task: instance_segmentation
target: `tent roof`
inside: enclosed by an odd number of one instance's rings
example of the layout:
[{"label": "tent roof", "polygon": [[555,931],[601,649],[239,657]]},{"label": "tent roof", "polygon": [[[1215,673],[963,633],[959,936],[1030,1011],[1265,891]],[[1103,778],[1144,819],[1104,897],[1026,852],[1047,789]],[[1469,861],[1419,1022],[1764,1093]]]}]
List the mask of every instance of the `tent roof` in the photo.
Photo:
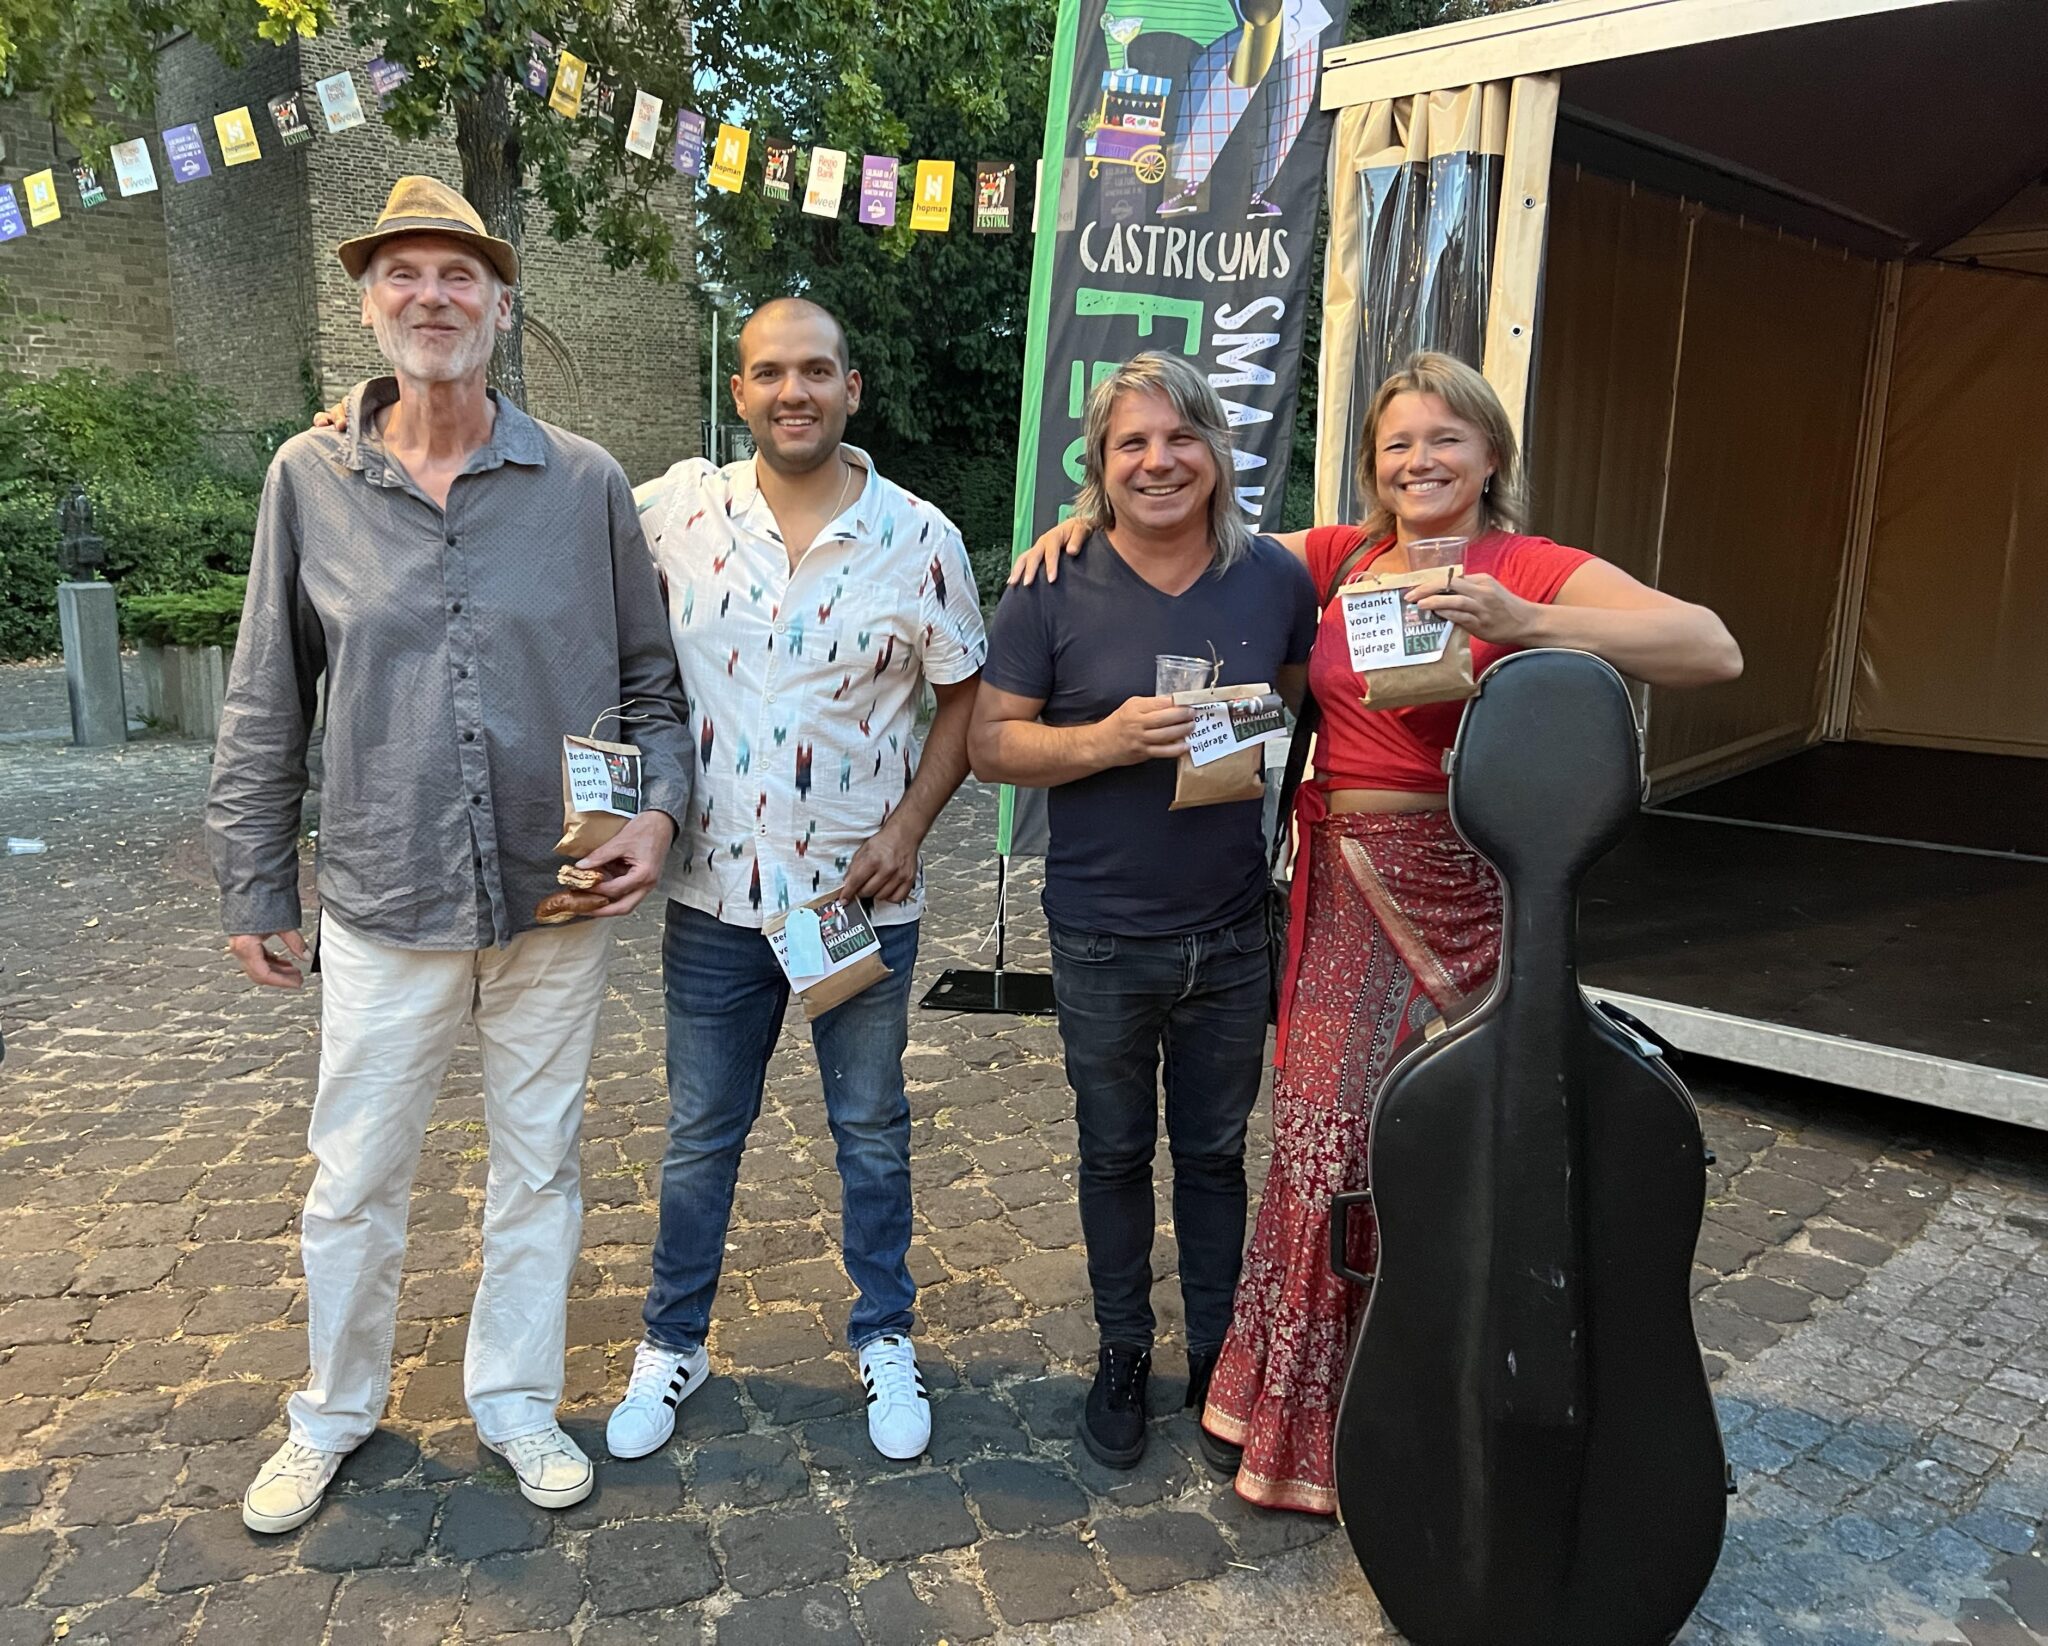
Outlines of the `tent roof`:
[{"label": "tent roof", "polygon": [[2048,122],[2042,119],[2041,65],[2048,64],[2048,5],[2039,0],[1963,0],[1730,39],[1566,69],[1563,80],[1557,155],[1881,256],[1936,255],[2002,218],[2002,255],[2021,252],[2018,236],[2048,219]]},{"label": "tent roof", "polygon": [[2043,123],[2040,65],[2048,62],[2048,0],[1551,0],[1522,9],[1336,49],[1327,55],[1323,103],[1330,107],[1526,74],[1557,72],[1562,84],[1556,157],[1880,257],[1947,255],[2048,273],[2048,123]]}]

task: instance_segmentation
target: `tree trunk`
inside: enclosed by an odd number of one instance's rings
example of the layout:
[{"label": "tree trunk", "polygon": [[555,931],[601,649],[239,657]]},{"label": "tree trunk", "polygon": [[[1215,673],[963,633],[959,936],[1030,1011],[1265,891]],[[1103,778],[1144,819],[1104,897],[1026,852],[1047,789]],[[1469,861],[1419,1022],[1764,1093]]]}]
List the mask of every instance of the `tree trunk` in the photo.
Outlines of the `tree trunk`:
[{"label": "tree trunk", "polygon": [[[455,98],[456,145],[462,168],[463,194],[478,211],[487,229],[523,253],[522,153],[510,82],[501,74],[493,74],[478,93]],[[524,410],[527,397],[523,358],[523,294],[514,288],[510,330],[499,336],[489,376],[499,391]]]}]

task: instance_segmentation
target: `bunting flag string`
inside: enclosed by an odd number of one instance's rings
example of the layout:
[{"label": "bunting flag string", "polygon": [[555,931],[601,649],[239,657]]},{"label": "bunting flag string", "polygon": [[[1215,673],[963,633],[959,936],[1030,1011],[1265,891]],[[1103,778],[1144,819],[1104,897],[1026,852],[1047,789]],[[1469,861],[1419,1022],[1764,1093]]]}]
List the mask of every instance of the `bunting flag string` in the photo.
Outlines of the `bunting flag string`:
[{"label": "bunting flag string", "polygon": [[[896,227],[904,182],[911,181],[909,228],[916,233],[950,233],[957,176],[970,163],[974,187],[967,225],[977,234],[1009,234],[1017,228],[1018,165],[1011,161],[972,161],[862,154],[853,220],[874,229]],[[707,120],[700,112],[677,106],[668,122],[663,99],[642,88],[634,90],[622,148],[640,160],[656,161],[668,125],[667,163],[672,172],[733,195],[746,189],[754,136],[747,127],[719,121],[707,155]],[[787,135],[762,139],[757,185],[763,198],[778,202],[800,201],[805,215],[836,220],[844,215],[852,157],[843,149],[820,146],[805,151]],[[563,118],[591,117],[609,129],[626,83],[537,32],[529,33],[520,86]],[[366,126],[367,117],[355,71],[343,70],[264,101],[279,150],[311,143],[317,131],[310,112],[317,105],[328,137]],[[16,239],[61,219],[56,168],[47,168],[12,182],[0,182],[0,242]],[[184,185],[213,177],[213,159],[200,122],[160,129],[158,139],[170,183]],[[214,148],[225,168],[257,162],[267,156],[248,105],[213,113]],[[159,191],[159,171],[147,136],[112,144],[113,179],[123,199]],[[406,65],[378,56],[362,68],[380,110],[412,76]],[[88,210],[106,203],[109,190],[83,159],[67,162],[79,205]],[[1039,190],[1035,188],[1031,228],[1037,229]]]}]

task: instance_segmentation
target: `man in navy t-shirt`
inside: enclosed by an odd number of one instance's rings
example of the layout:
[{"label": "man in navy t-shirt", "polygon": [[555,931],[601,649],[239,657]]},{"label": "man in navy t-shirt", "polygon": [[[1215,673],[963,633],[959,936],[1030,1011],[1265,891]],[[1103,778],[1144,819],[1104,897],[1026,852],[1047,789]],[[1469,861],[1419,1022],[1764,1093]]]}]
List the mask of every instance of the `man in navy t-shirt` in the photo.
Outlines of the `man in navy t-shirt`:
[{"label": "man in navy t-shirt", "polygon": [[[1269,984],[1260,800],[1169,810],[1193,714],[1154,692],[1157,656],[1219,659],[1218,685],[1271,683],[1291,706],[1300,700],[1318,614],[1307,571],[1276,542],[1250,534],[1230,488],[1234,467],[1225,410],[1201,372],[1178,357],[1146,352],[1096,386],[1084,420],[1085,480],[1075,512],[1096,531],[1057,581],[1010,588],[996,614],[970,736],[971,761],[981,779],[1048,788],[1050,835],[1045,892],[1057,1007],[1081,1141],[1080,1205],[1101,1348],[1081,1434],[1091,1453],[1108,1466],[1133,1467],[1145,1449],[1145,1395],[1155,1323],[1150,1302],[1159,1067],[1165,1051],[1165,1100],[1190,1367],[1189,1404],[1198,1411],[1230,1322],[1246,1220],[1245,1127],[1262,1079]],[[1220,1469],[1235,1468],[1234,1450],[1203,1433],[1204,1450]]]}]

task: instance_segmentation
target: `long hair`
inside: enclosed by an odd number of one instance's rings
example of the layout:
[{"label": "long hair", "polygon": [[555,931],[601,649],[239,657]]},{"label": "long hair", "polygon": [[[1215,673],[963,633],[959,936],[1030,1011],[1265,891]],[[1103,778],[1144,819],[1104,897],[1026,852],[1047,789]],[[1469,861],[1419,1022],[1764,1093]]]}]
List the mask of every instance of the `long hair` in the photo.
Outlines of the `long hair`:
[{"label": "long hair", "polygon": [[1378,493],[1376,466],[1378,428],[1392,399],[1404,393],[1430,394],[1442,400],[1457,418],[1478,428],[1487,442],[1496,468],[1480,502],[1484,530],[1514,532],[1523,529],[1527,516],[1516,437],[1503,405],[1485,376],[1454,357],[1441,352],[1416,352],[1380,384],[1367,412],[1356,456],[1356,492],[1367,507],[1362,524],[1371,539],[1393,531],[1393,516]]},{"label": "long hair", "polygon": [[1212,570],[1220,574],[1244,556],[1253,536],[1236,499],[1234,445],[1223,405],[1205,376],[1183,358],[1155,351],[1141,352],[1095,386],[1087,401],[1084,419],[1084,480],[1076,500],[1075,513],[1090,529],[1106,530],[1116,524],[1106,485],[1106,449],[1113,408],[1122,395],[1138,392],[1158,394],[1165,399],[1179,419],[1200,436],[1207,447],[1215,469],[1215,484],[1210,498],[1208,528],[1216,551]]}]

